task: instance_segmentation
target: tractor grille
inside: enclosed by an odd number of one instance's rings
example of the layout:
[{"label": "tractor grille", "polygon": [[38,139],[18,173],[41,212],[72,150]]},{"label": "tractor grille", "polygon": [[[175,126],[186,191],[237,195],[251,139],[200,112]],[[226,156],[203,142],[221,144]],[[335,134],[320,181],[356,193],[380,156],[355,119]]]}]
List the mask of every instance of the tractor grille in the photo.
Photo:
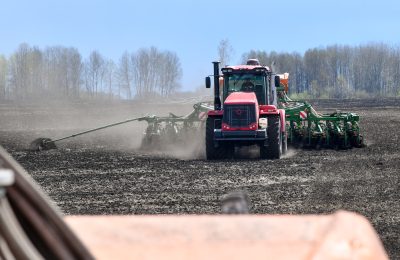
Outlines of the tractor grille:
[{"label": "tractor grille", "polygon": [[227,124],[232,127],[247,127],[252,123],[256,122],[255,104],[251,105],[228,105],[224,106],[224,111],[223,122]]}]

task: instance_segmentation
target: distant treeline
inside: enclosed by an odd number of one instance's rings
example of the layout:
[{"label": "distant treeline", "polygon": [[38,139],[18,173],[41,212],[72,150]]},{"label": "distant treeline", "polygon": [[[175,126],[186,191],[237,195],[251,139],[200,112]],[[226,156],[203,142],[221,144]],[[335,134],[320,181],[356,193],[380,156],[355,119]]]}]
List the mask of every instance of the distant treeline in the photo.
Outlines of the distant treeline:
[{"label": "distant treeline", "polygon": [[[21,44],[13,54],[8,57],[0,54],[0,100],[9,99],[20,100],[38,98],[128,98],[167,97],[179,90],[182,71],[179,57],[172,51],[161,51],[154,47],[141,49],[132,53],[127,52],[123,53],[117,62],[106,58],[97,51],[92,51],[88,57],[84,59],[77,49],[60,46],[49,47],[42,49],[25,44]],[[400,96],[400,47],[383,44],[369,44],[354,47],[337,45],[320,48],[309,49],[304,53],[269,52],[257,50],[252,50],[242,55],[243,64],[248,58],[258,58],[263,65],[274,65],[274,70],[279,73],[290,72],[290,93],[299,97],[326,98],[340,98],[390,96]]]},{"label": "distant treeline", "polygon": [[168,96],[180,87],[179,81],[182,75],[180,62],[178,57],[175,53],[168,51],[161,51],[154,47],[139,50],[133,53],[125,52],[117,62],[106,58],[97,51],[91,52],[88,58],[84,59],[76,48],[68,48],[60,46],[49,47],[42,49],[25,44],[21,44],[18,48],[10,57],[0,56],[0,99],[13,99],[20,100],[38,98],[69,98],[74,99],[80,97],[88,98],[103,97],[121,97],[126,98],[154,96]]},{"label": "distant treeline", "polygon": [[258,58],[263,65],[270,65],[274,62],[274,68],[277,73],[290,72],[289,80],[290,92],[295,95],[300,93],[315,98],[348,98],[355,97],[400,96],[400,47],[395,47],[384,44],[368,44],[356,47],[336,45],[320,48],[308,49],[303,55],[298,53],[285,53],[269,52],[252,50],[242,55],[242,63],[249,58]]}]

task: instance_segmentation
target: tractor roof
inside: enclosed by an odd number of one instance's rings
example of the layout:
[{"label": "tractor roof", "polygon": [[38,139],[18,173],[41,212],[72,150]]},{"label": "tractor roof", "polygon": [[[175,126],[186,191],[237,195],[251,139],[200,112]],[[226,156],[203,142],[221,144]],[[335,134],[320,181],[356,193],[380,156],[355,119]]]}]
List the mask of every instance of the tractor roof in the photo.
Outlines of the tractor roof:
[{"label": "tractor roof", "polygon": [[[270,71],[269,67],[265,66],[257,65],[236,65],[234,66],[228,66],[222,69],[223,72],[229,72],[236,71],[234,72],[244,71],[251,71],[259,69],[260,70],[265,70],[269,72]],[[233,71],[228,71],[231,70]]]}]

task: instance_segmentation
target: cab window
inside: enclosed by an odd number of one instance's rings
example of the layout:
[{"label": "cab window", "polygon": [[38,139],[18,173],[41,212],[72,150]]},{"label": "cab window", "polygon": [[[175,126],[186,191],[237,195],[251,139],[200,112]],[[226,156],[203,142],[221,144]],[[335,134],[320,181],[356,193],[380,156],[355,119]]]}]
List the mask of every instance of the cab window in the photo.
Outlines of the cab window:
[{"label": "cab window", "polygon": [[232,74],[225,76],[225,81],[224,92],[224,101],[232,92],[253,92],[256,94],[257,98],[259,104],[266,104],[265,96],[266,92],[266,84],[264,75],[244,74]]}]

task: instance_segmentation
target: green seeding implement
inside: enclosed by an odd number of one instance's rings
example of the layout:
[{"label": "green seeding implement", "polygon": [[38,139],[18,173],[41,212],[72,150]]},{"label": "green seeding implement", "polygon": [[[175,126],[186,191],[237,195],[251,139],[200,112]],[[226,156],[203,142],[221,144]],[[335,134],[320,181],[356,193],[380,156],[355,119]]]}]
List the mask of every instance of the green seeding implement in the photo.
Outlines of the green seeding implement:
[{"label": "green seeding implement", "polygon": [[296,147],[302,147],[317,148],[324,147],[345,149],[353,147],[363,147],[363,137],[360,132],[359,123],[359,115],[355,113],[345,113],[337,111],[333,113],[323,114],[316,112],[310,104],[304,101],[296,101],[292,100],[287,96],[288,82],[288,72],[280,76],[280,86],[277,90],[279,99],[278,106],[286,111],[286,119],[288,143]]}]

